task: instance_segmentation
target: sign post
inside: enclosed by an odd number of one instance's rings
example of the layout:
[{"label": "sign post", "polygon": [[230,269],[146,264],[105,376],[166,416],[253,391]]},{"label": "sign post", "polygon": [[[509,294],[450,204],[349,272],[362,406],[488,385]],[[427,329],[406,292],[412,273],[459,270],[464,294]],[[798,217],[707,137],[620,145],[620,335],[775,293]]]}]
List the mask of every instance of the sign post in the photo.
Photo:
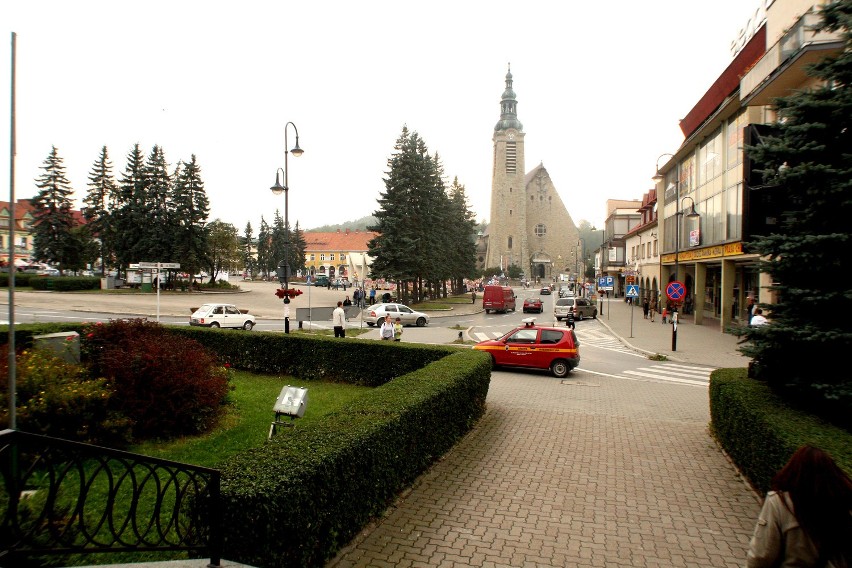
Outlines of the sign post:
[{"label": "sign post", "polygon": [[666,296],[673,303],[673,308],[671,316],[672,334],[672,350],[674,353],[677,349],[677,339],[678,313],[677,306],[684,301],[686,293],[685,285],[681,281],[674,280],[669,283],[666,288]]},{"label": "sign post", "polygon": [[626,286],[626,297],[631,299],[631,320],[630,337],[633,338],[633,315],[636,302],[639,296],[639,286],[631,283]]},{"label": "sign post", "polygon": [[157,295],[157,301],[156,320],[159,324],[160,318],[160,292],[161,284],[160,273],[161,269],[180,269],[180,263],[146,262],[140,262],[138,265],[140,269],[148,269],[153,271],[156,276],[157,285],[156,289]]}]

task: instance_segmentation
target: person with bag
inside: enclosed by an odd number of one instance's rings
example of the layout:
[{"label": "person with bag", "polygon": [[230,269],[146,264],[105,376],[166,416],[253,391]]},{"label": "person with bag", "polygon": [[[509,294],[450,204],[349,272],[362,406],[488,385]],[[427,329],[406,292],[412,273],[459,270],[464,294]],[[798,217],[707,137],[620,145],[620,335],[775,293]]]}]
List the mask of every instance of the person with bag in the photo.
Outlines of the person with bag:
[{"label": "person with bag", "polygon": [[758,568],[806,566],[830,568],[849,568],[852,564],[852,479],[839,467],[828,453],[811,445],[805,445],[798,448],[787,463],[773,478],[757,521],[747,554],[747,568]]},{"label": "person with bag", "polygon": [[390,340],[394,338],[394,325],[391,319],[391,315],[386,315],[384,320],[380,328],[380,335],[382,340]]}]

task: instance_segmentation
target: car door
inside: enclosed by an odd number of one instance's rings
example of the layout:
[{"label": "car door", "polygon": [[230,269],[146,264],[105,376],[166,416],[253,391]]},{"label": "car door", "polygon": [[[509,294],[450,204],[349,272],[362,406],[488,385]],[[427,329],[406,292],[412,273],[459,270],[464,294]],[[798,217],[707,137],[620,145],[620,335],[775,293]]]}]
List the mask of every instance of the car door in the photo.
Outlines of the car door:
[{"label": "car door", "polygon": [[505,348],[501,351],[495,353],[495,359],[499,365],[522,367],[535,367],[536,347],[539,329],[535,328],[521,328],[507,336],[504,342]]},{"label": "car door", "polygon": [[545,329],[540,332],[538,342],[534,345],[532,355],[529,359],[533,367],[543,369],[549,368],[553,359],[562,356],[562,349],[557,347],[563,340],[565,332],[561,330],[549,329]]},{"label": "car door", "polygon": [[241,327],[243,322],[241,320],[241,312],[234,306],[225,306],[225,316],[224,323],[221,325],[224,327]]},{"label": "car door", "polygon": [[403,305],[398,305],[398,317],[400,317],[402,325],[414,325],[416,322],[416,316],[411,308]]}]

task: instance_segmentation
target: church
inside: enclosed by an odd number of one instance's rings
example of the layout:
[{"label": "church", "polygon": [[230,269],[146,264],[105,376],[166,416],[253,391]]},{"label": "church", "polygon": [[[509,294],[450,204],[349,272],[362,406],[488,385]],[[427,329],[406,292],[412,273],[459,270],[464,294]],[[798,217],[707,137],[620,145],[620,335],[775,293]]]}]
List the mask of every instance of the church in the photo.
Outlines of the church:
[{"label": "church", "polygon": [[486,234],[482,235],[477,244],[478,269],[501,267],[506,274],[510,265],[517,265],[526,276],[544,282],[572,278],[583,269],[578,231],[543,163],[525,173],[524,131],[517,114],[517,103],[510,67],[505,78],[505,88],[501,100],[501,113],[493,134],[493,172],[490,217]]}]

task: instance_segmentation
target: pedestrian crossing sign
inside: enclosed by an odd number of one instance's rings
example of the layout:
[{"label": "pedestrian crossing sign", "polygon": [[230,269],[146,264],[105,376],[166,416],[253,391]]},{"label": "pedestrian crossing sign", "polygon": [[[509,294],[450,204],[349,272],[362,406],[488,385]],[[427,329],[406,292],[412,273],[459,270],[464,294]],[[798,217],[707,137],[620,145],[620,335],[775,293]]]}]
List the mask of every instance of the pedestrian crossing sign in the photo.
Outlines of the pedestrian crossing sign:
[{"label": "pedestrian crossing sign", "polygon": [[638,298],[639,296],[639,286],[637,285],[627,285],[626,288],[626,296],[629,298]]}]

